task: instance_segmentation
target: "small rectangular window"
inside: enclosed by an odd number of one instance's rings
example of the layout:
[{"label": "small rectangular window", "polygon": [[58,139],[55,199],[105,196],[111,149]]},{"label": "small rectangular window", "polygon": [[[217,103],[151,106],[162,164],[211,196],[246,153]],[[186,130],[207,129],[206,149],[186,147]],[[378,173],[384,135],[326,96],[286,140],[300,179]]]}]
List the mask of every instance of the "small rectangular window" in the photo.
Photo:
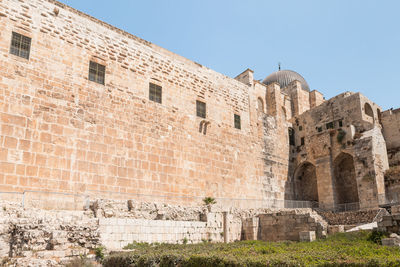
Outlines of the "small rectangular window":
[{"label": "small rectangular window", "polygon": [[322,127],[317,127],[317,131],[320,132],[322,132]]},{"label": "small rectangular window", "polygon": [[90,61],[89,70],[89,80],[100,84],[104,85],[105,81],[105,66],[94,62]]},{"label": "small rectangular window", "polygon": [[343,127],[343,121],[341,120],[339,120],[339,127]]},{"label": "small rectangular window", "polygon": [[10,53],[17,56],[27,59],[29,59],[31,43],[31,38],[22,35],[14,32],[12,32],[12,38],[10,50]]},{"label": "small rectangular window", "polygon": [[149,85],[149,99],[153,101],[161,104],[162,102],[162,87],[158,85],[151,83]]},{"label": "small rectangular window", "polygon": [[241,129],[241,119],[240,115],[234,114],[234,127],[237,129]]},{"label": "small rectangular window", "polygon": [[197,116],[202,118],[206,118],[206,103],[202,102],[197,100],[196,103],[196,112]]},{"label": "small rectangular window", "polygon": [[299,129],[299,131],[302,131],[303,128],[300,124]]},{"label": "small rectangular window", "polygon": [[305,143],[305,138],[303,136],[301,139],[301,145],[303,146]]},{"label": "small rectangular window", "polygon": [[326,129],[333,129],[334,127],[334,122],[330,122],[326,124]]}]

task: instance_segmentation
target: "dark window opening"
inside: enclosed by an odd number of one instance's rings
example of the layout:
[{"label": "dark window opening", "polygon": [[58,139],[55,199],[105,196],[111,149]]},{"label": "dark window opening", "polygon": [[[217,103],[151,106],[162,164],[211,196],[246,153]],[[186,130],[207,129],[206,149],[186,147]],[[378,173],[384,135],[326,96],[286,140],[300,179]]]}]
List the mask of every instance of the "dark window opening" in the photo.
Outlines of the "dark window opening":
[{"label": "dark window opening", "polygon": [[302,131],[303,129],[303,127],[301,126],[299,126],[299,131]]},{"label": "dark window opening", "polygon": [[237,129],[241,129],[241,120],[240,115],[234,114],[234,127]]},{"label": "dark window opening", "polygon": [[196,112],[197,116],[202,118],[206,118],[206,103],[202,102],[197,100],[196,103]]},{"label": "dark window opening", "polygon": [[12,38],[10,50],[10,53],[17,56],[27,59],[29,59],[31,43],[31,38],[22,35],[14,32],[12,32]]},{"label": "dark window opening", "polygon": [[89,80],[100,84],[104,85],[105,81],[105,66],[102,65],[94,62],[90,61],[89,70]]},{"label": "dark window opening", "polygon": [[334,122],[330,122],[326,124],[326,129],[333,129],[334,127]]},{"label": "dark window opening", "polygon": [[305,143],[305,138],[303,136],[301,139],[301,145],[303,146]]},{"label": "dark window opening", "polygon": [[289,143],[291,146],[295,146],[295,133],[293,128],[289,128],[288,130],[289,138]]},{"label": "dark window opening", "polygon": [[343,121],[341,120],[339,120],[339,127],[343,127]]},{"label": "dark window opening", "polygon": [[149,85],[149,98],[150,100],[161,104],[162,102],[162,87],[158,85],[151,83]]},{"label": "dark window opening", "polygon": [[322,127],[317,127],[317,131],[320,132],[322,132]]}]

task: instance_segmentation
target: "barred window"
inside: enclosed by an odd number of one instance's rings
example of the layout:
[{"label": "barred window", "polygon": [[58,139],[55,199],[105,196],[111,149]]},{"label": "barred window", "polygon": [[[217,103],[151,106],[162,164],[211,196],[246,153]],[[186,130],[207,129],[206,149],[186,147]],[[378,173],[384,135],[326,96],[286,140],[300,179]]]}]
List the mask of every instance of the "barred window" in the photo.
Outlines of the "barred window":
[{"label": "barred window", "polygon": [[241,119],[240,115],[234,114],[234,127],[237,129],[241,129]]},{"label": "barred window", "polygon": [[105,81],[105,66],[102,65],[94,62],[90,61],[89,70],[89,80],[104,85]]},{"label": "barred window", "polygon": [[196,112],[197,116],[202,118],[206,118],[206,103],[202,102],[197,100],[196,103]]},{"label": "barred window", "polygon": [[162,102],[162,87],[158,85],[151,83],[149,85],[149,99],[153,101],[161,104]]},{"label": "barred window", "polygon": [[326,129],[333,129],[334,127],[334,122],[328,122],[330,123],[326,123]]},{"label": "barred window", "polygon": [[31,43],[31,38],[22,35],[14,32],[12,32],[12,37],[10,51],[11,54],[27,59],[29,59]]}]

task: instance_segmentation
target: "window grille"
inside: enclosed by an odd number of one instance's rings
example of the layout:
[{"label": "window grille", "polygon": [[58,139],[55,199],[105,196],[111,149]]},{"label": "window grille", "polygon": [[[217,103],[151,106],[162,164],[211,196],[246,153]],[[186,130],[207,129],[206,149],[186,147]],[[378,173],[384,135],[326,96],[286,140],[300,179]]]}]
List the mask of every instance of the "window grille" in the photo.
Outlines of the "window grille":
[{"label": "window grille", "polygon": [[326,129],[333,129],[334,127],[334,122],[330,122],[326,124]]},{"label": "window grille", "polygon": [[234,114],[234,127],[237,129],[241,129],[241,119],[240,115]]},{"label": "window grille", "polygon": [[149,85],[149,98],[150,100],[161,104],[162,102],[162,87],[158,85],[151,83]]},{"label": "window grille", "polygon": [[105,66],[102,65],[94,62],[90,61],[89,70],[89,80],[103,85],[105,84]]},{"label": "window grille", "polygon": [[197,116],[202,118],[206,118],[206,103],[202,102],[197,100],[196,103],[196,112]]},{"label": "window grille", "polygon": [[31,38],[22,35],[14,32],[12,32],[12,38],[10,50],[10,53],[17,56],[27,59],[29,59],[31,43]]}]

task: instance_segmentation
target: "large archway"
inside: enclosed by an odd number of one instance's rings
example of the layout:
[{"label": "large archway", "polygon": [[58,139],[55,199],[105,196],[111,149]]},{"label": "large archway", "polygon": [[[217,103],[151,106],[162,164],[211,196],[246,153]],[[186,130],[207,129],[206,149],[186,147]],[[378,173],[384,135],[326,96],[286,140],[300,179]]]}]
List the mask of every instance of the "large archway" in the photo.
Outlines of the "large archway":
[{"label": "large archway", "polygon": [[336,204],[354,203],[359,202],[358,190],[355,172],[354,161],[353,157],[346,153],[342,153],[334,160],[334,170],[335,200]]},{"label": "large archway", "polygon": [[316,169],[314,165],[308,162],[304,162],[296,168],[294,175],[294,187],[295,199],[298,200],[310,201],[314,201],[318,202],[318,191],[317,182]]}]

